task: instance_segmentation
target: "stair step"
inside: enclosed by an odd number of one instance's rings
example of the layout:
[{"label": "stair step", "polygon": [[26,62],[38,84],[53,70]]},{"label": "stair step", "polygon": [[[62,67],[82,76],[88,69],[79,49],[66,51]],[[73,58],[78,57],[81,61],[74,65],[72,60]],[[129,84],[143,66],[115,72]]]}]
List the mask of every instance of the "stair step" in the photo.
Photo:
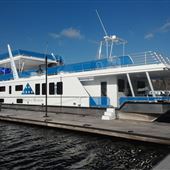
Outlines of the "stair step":
[{"label": "stair step", "polygon": [[114,117],[115,115],[115,113],[111,112],[109,112],[105,111],[104,114],[105,116],[109,116]]},{"label": "stair step", "polygon": [[102,118],[102,120],[112,120],[114,118],[110,116],[103,115]]},{"label": "stair step", "polygon": [[106,112],[110,112],[115,113],[115,108],[107,108]]}]

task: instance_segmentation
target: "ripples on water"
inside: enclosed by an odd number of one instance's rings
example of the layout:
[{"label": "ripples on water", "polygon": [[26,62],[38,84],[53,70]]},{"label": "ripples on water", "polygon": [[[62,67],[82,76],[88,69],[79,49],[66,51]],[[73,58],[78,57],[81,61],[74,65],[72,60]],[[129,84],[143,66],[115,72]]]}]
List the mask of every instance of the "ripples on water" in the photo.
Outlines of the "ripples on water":
[{"label": "ripples on water", "polygon": [[109,137],[99,136],[84,134],[56,129],[45,128],[33,126],[22,125],[4,122],[0,122],[0,169],[5,170],[31,169],[36,170],[41,169],[70,170],[116,170],[145,169],[149,169],[168,154],[170,151],[168,147],[127,141],[122,140]]}]

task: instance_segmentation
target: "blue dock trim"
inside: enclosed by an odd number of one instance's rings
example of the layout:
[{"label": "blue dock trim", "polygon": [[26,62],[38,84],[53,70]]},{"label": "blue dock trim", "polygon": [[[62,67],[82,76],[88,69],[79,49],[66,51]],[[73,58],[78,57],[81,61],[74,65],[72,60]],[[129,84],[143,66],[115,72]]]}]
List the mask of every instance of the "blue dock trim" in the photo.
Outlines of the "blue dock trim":
[{"label": "blue dock trim", "polygon": [[110,99],[107,97],[91,97],[89,98],[90,106],[91,107],[98,107],[105,108],[110,106]]},{"label": "blue dock trim", "polygon": [[136,97],[120,97],[119,102],[120,106],[124,103],[129,101],[138,102],[139,101],[146,102],[150,101],[148,102],[152,102],[156,101],[154,102],[159,101],[170,101],[170,96],[160,96],[154,97],[150,96],[146,97],[148,96],[140,96]]}]

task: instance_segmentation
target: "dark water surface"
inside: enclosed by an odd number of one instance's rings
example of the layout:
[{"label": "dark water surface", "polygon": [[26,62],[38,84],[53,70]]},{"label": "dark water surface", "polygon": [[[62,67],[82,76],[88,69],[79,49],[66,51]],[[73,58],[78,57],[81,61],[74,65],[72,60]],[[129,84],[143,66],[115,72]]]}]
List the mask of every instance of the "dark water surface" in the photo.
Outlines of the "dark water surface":
[{"label": "dark water surface", "polygon": [[137,169],[135,170],[143,169],[150,169],[158,162],[170,153],[170,149],[166,146],[155,145],[143,143],[129,141],[125,141],[121,139],[117,139],[109,137],[91,135],[87,134],[61,130],[59,129],[44,128],[36,126],[30,126],[21,124],[17,124],[4,122],[0,122],[0,169],[5,170],[10,170],[31,169],[36,170],[40,169],[69,170],[124,170]]}]

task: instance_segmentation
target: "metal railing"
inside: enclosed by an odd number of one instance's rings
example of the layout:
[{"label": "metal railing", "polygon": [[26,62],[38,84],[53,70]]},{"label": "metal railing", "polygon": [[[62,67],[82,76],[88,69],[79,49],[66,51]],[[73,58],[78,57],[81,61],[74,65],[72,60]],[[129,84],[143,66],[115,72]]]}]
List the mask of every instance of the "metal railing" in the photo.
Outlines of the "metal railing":
[{"label": "metal railing", "polygon": [[80,72],[96,70],[118,67],[128,67],[153,64],[158,64],[162,63],[166,65],[169,65],[170,63],[170,58],[162,56],[161,54],[155,52],[149,51],[148,52],[144,52],[131,54],[130,55],[122,56],[116,57],[118,56],[111,56],[113,57],[97,60],[73,64],[70,64],[62,66],[51,68],[48,69],[48,74],[57,74],[61,72],[73,73],[74,72]]},{"label": "metal railing", "polygon": [[142,65],[155,64],[159,64],[161,63],[166,64],[170,64],[170,59],[167,57],[163,56],[160,54],[156,52],[148,51],[146,52],[137,53],[131,54],[129,55],[133,61],[133,64],[136,65]]},{"label": "metal railing", "polygon": [[151,102],[166,101],[170,101],[170,96],[158,96],[154,97],[150,96],[137,96],[135,97],[130,96],[126,97],[120,97],[119,102],[120,106],[126,102]]},{"label": "metal railing", "polygon": [[[90,61],[86,62],[65,65],[48,68],[48,75],[52,75],[62,73],[60,72],[67,73],[82,72],[96,70],[111,68],[124,67],[128,67],[144,65],[155,64],[159,64],[161,63],[167,65],[165,66],[170,65],[170,58],[163,56],[160,54],[155,52],[149,51],[145,52],[143,52],[131,54],[130,55],[122,56],[116,57],[118,56],[113,56],[108,58],[97,60]],[[21,73],[19,73],[19,77],[28,77],[40,75],[37,72],[37,70],[29,70]],[[11,77],[9,73],[8,75],[2,75],[0,76],[0,80],[7,80],[11,79],[12,75]],[[43,73],[41,75],[45,73],[45,71],[43,71]]]}]

